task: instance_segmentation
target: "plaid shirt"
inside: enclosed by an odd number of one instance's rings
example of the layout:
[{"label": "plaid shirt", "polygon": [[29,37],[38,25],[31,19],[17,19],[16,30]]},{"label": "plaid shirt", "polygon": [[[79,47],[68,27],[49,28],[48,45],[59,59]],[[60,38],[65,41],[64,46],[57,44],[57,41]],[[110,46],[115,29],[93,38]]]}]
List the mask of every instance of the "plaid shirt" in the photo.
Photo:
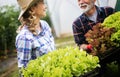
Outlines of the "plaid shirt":
[{"label": "plaid shirt", "polygon": [[107,16],[109,16],[109,15],[114,13],[114,9],[110,7],[98,7],[96,6],[97,13],[97,17],[96,22],[93,21],[88,18],[84,13],[80,16],[74,21],[72,26],[74,38],[75,41],[78,46],[81,44],[87,44],[87,41],[85,40],[85,36],[84,36],[86,32],[87,34],[88,30],[92,30],[92,28],[95,24],[96,26],[96,23],[102,23]]},{"label": "plaid shirt", "polygon": [[54,39],[51,33],[51,30],[49,26],[46,22],[41,20],[40,23],[42,28],[42,32],[40,32],[38,36],[33,35],[28,29],[26,26],[24,27],[23,28],[19,34],[18,34],[16,38],[16,41],[15,45],[16,43],[17,53],[18,63],[18,67],[24,67],[22,66],[26,67],[28,62],[31,60],[36,59],[36,58],[45,54],[49,52],[54,50],[55,48]]}]

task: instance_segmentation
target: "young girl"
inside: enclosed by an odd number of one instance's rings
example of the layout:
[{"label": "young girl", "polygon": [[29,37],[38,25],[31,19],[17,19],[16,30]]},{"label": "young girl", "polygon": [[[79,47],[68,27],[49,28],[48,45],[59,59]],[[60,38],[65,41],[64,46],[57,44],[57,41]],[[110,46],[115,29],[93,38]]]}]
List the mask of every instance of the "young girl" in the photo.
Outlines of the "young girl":
[{"label": "young girl", "polygon": [[24,67],[26,67],[29,61],[37,58],[38,57],[39,57],[49,52],[54,50],[55,48],[54,39],[52,35],[51,30],[47,22],[39,19],[46,16],[46,7],[44,3],[44,0],[17,0],[19,5],[21,8],[21,12],[18,18],[18,19],[21,23],[22,25],[18,28],[17,33],[18,31],[18,35],[16,37],[16,44],[15,42],[17,50],[18,66],[19,68]]}]

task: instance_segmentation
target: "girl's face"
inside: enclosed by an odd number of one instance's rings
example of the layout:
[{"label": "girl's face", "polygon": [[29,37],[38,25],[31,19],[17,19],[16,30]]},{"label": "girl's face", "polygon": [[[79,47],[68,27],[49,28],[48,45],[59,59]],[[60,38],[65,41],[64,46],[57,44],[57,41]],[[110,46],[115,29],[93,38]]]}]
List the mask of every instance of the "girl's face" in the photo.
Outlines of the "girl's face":
[{"label": "girl's face", "polygon": [[39,2],[34,8],[33,6],[33,11],[34,11],[36,16],[42,18],[40,17],[45,17],[46,15],[46,6],[43,2]]}]

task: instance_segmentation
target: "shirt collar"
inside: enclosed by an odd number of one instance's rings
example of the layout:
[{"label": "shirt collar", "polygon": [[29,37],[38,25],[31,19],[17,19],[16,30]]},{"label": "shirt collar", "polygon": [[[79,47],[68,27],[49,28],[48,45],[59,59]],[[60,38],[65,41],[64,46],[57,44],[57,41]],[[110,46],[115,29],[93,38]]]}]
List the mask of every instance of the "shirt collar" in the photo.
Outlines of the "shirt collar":
[{"label": "shirt collar", "polygon": [[45,35],[44,24],[42,22],[38,22],[40,23],[41,31],[40,33],[39,31],[39,35],[44,36]]},{"label": "shirt collar", "polygon": [[[43,36],[45,35],[44,24],[41,22],[39,22],[41,27],[41,31],[37,31],[38,35]],[[29,27],[25,25],[22,29],[23,30],[29,30],[27,28]]]},{"label": "shirt collar", "polygon": [[[101,8],[95,5],[97,13],[99,16],[101,14],[102,10]],[[87,16],[84,12],[81,16],[85,19],[89,20],[88,16]]]}]

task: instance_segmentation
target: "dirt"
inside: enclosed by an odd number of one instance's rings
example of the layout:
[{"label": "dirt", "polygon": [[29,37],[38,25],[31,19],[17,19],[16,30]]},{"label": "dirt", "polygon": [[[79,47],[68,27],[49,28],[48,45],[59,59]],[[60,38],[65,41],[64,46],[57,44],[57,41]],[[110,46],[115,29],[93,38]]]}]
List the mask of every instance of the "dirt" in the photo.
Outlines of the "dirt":
[{"label": "dirt", "polygon": [[17,67],[14,66],[17,66],[17,59],[15,58],[8,58],[7,60],[0,62],[0,77],[8,77],[9,74],[14,71]]}]

